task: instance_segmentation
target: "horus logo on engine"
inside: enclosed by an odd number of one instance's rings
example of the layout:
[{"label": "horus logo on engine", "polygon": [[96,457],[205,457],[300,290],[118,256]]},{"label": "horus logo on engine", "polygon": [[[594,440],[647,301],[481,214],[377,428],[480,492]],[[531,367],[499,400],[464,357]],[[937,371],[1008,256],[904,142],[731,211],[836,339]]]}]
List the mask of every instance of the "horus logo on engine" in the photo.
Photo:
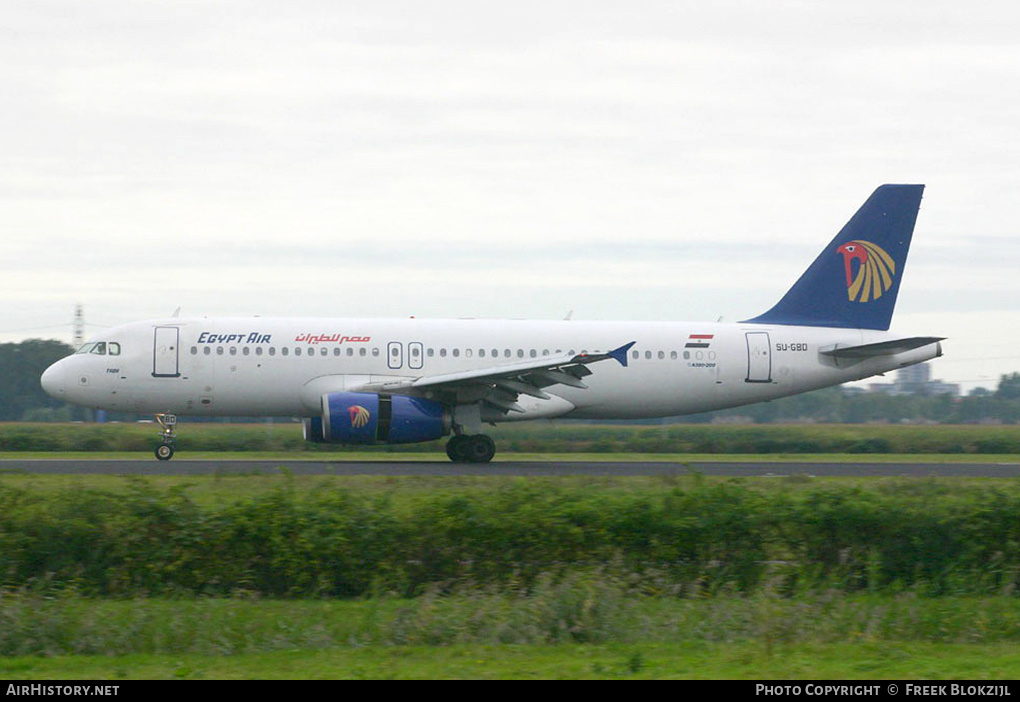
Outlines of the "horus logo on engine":
[{"label": "horus logo on engine", "polygon": [[355,428],[361,428],[367,425],[371,417],[370,411],[364,407],[359,405],[353,405],[348,408],[350,415],[351,426]]}]

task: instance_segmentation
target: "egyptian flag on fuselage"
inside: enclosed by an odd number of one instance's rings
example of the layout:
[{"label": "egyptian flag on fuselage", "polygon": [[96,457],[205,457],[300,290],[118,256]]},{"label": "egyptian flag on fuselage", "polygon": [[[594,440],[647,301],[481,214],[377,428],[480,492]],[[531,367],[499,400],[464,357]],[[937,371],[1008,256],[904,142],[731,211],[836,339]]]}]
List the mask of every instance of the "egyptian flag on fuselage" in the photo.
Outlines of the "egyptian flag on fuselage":
[{"label": "egyptian flag on fuselage", "polygon": [[714,334],[690,334],[684,348],[702,348],[700,349],[708,348],[714,337]]}]

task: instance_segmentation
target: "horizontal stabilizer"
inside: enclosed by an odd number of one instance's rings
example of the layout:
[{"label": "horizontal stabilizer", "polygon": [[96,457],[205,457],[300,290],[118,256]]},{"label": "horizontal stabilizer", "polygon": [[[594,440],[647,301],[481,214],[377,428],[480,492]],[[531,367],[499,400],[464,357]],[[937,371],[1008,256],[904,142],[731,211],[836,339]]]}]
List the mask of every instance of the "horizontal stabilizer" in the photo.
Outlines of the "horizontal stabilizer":
[{"label": "horizontal stabilizer", "polygon": [[837,345],[830,349],[821,350],[820,354],[837,359],[859,360],[876,357],[894,355],[939,342],[945,337],[913,337],[869,344],[849,346],[843,346]]}]

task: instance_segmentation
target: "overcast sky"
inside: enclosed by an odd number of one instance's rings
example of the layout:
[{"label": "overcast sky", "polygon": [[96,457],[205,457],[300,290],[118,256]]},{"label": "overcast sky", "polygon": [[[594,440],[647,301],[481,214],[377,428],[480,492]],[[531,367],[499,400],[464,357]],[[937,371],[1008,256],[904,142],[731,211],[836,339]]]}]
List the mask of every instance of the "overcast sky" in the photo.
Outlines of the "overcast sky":
[{"label": "overcast sky", "polygon": [[69,341],[74,304],[84,304],[90,334],[126,321],[170,315],[283,315],[558,318],[735,321],[761,313],[779,298],[877,185],[894,181],[927,184],[893,328],[904,333],[949,336],[933,374],[947,381],[994,387],[1000,374],[1019,370],[1020,4],[1014,2],[818,1],[439,2],[13,0],[0,5],[0,341],[45,336]]}]

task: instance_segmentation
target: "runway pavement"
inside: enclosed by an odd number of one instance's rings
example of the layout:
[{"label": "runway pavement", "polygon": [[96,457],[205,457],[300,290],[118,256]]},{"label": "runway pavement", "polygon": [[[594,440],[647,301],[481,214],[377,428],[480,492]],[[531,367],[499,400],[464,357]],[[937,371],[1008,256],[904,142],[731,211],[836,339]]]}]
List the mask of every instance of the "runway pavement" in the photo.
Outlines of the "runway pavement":
[{"label": "runway pavement", "polygon": [[928,463],[923,461],[887,463],[854,462],[652,462],[635,460],[622,462],[576,461],[497,461],[487,464],[457,464],[443,460],[426,462],[380,461],[215,460],[174,459],[170,461],[101,459],[93,460],[10,459],[0,460],[0,474],[209,475],[270,475],[283,471],[298,475],[459,476],[477,476],[492,475],[515,476],[665,476],[698,473],[710,476],[750,476],[767,477],[798,476],[837,476],[980,477],[989,478],[1020,477],[1020,457],[1017,463],[976,463],[972,462]]}]

